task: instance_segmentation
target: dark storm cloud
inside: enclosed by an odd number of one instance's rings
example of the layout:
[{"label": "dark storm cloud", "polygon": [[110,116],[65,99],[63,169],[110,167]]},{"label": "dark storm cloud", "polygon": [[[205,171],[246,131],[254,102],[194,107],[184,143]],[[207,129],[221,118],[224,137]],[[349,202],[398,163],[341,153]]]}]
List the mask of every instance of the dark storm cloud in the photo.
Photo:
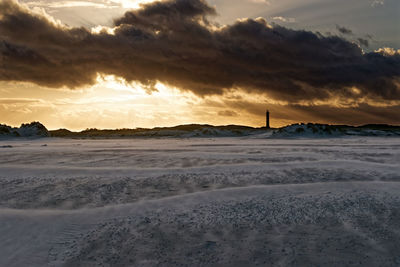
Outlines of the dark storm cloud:
[{"label": "dark storm cloud", "polygon": [[[270,26],[262,19],[245,19],[218,29],[213,29],[207,17],[217,14],[204,0],[180,0],[157,2],[145,5],[141,9],[129,11],[123,16],[115,20],[115,35],[104,32],[95,35],[85,28],[70,28],[51,22],[43,16],[37,15],[12,0],[0,0],[0,80],[28,81],[51,87],[78,87],[95,83],[97,73],[117,75],[129,81],[138,81],[150,87],[157,80],[200,95],[213,94],[221,94],[228,90],[238,88],[252,92],[261,92],[279,100],[292,101],[312,99],[329,99],[333,94],[352,98],[365,97],[378,98],[384,100],[400,100],[400,90],[396,80],[400,75],[400,55],[396,53],[392,55],[377,53],[363,53],[359,46],[336,36],[324,36],[310,32],[289,29],[278,25]],[[357,94],[348,89],[353,86],[360,90]]]},{"label": "dark storm cloud", "polygon": [[352,30],[345,27],[344,26],[336,25],[336,28],[340,33],[348,35],[352,35],[353,34]]},{"label": "dark storm cloud", "polygon": [[172,28],[176,30],[185,25],[194,23],[197,24],[201,20],[206,21],[206,15],[216,15],[216,11],[207,5],[204,1],[198,0],[176,0],[172,1],[156,2],[149,4],[144,8],[136,11],[127,12],[123,17],[115,20],[115,25],[118,26],[126,24],[129,25],[134,25],[139,28],[146,30],[152,29],[153,30],[169,30]]}]

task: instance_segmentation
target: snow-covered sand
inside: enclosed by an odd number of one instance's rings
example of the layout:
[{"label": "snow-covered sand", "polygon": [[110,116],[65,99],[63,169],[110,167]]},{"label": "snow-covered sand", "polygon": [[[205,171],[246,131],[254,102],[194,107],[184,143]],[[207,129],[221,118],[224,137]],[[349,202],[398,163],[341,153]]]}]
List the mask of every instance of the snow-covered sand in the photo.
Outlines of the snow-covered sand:
[{"label": "snow-covered sand", "polygon": [[400,138],[364,137],[321,139],[268,139],[253,136],[241,138],[136,139],[82,140],[49,138],[32,140],[0,140],[0,266],[259,266],[344,266],[348,265],[377,266],[400,266]]}]

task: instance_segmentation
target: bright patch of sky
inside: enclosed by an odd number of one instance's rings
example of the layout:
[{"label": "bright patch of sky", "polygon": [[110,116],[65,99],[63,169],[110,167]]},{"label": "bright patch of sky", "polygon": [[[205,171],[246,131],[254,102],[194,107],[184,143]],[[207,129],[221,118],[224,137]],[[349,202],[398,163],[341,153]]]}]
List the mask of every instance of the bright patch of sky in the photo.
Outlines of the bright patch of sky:
[{"label": "bright patch of sky", "polygon": [[30,6],[39,6],[47,8],[58,8],[79,7],[83,7],[106,8],[127,8],[125,9],[132,8],[136,8],[140,7],[140,4],[147,3],[155,0],[78,0],[70,1],[42,0],[38,1],[30,0],[28,1],[21,1]]},{"label": "bright patch of sky", "polygon": [[[73,130],[82,130],[88,128],[129,128],[142,127],[149,128],[157,126],[171,126],[194,123],[222,125],[227,124],[237,124],[257,126],[264,125],[264,105],[268,102],[265,96],[254,96],[250,99],[262,107],[258,111],[256,116],[240,109],[235,111],[223,102],[226,100],[216,97],[200,98],[188,92],[183,92],[175,88],[168,87],[161,83],[156,83],[155,90],[150,94],[140,84],[132,83],[128,84],[123,79],[108,75],[99,76],[96,84],[90,87],[79,90],[61,89],[50,89],[27,83],[0,82],[0,111],[1,123],[17,126],[24,122],[33,121],[40,121],[50,129],[67,128]],[[273,123],[280,126],[288,124],[286,120],[278,120],[274,118]],[[239,96],[229,96],[235,99]],[[237,116],[239,112],[244,116]]]}]

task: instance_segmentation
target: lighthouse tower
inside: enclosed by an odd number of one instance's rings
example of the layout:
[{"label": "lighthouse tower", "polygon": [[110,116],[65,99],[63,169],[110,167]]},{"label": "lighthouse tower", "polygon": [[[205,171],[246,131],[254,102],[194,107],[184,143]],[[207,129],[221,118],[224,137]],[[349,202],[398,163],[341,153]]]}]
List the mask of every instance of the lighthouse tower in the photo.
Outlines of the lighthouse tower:
[{"label": "lighthouse tower", "polygon": [[268,109],[266,112],[266,128],[269,129],[270,129],[270,113]]}]

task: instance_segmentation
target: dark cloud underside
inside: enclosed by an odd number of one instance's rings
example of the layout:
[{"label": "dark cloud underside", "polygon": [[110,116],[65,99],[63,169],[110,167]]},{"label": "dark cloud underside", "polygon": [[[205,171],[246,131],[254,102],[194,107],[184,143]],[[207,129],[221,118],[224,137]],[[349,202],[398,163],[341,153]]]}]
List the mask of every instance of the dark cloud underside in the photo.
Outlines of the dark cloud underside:
[{"label": "dark cloud underside", "polygon": [[[216,10],[202,0],[176,0],[157,2],[145,5],[140,9],[130,11],[115,20],[115,35],[104,33],[94,34],[85,28],[68,28],[51,22],[43,16],[36,15],[13,0],[0,0],[0,81],[27,81],[51,87],[79,87],[95,83],[97,73],[113,74],[124,78],[129,81],[137,81],[150,86],[157,80],[200,95],[220,94],[229,89],[240,88],[244,90],[264,93],[275,99],[291,102],[314,99],[328,99],[334,96],[388,100],[400,100],[399,78],[400,74],[400,54],[364,53],[358,45],[336,36],[323,36],[317,33],[289,29],[278,25],[270,26],[262,19],[245,19],[215,30],[207,18],[216,14]],[[350,34],[345,28],[337,27],[342,33]],[[367,40],[358,40],[363,45],[368,46]],[[359,90],[349,90],[355,86]]]},{"label": "dark cloud underside", "polygon": [[352,35],[353,34],[352,30],[347,28],[343,26],[336,25],[336,28],[340,33],[348,35]]},{"label": "dark cloud underside", "polygon": [[[374,123],[379,124],[386,124],[399,125],[400,123],[399,119],[400,109],[400,105],[384,107],[379,107],[366,104],[362,104],[352,107],[337,107],[325,104],[323,105],[301,105],[291,104],[287,105],[271,104],[267,106],[271,114],[272,119],[277,122],[281,121],[304,122],[315,122],[333,124],[362,125]],[[246,110],[257,117],[265,113],[265,104],[258,103],[256,104],[245,101],[232,101],[226,104],[231,108],[237,110]]]}]

